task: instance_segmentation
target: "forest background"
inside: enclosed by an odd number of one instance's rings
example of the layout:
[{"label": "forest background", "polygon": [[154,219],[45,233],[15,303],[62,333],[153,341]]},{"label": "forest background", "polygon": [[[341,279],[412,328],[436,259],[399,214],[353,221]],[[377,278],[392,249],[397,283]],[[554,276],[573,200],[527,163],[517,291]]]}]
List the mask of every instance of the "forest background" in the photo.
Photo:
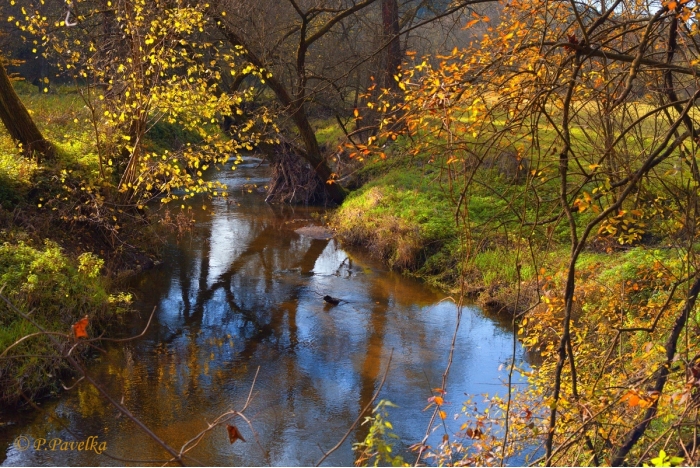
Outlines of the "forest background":
[{"label": "forest background", "polygon": [[[416,446],[442,463],[503,464],[515,453],[532,452],[532,462],[548,465],[697,465],[700,371],[697,255],[700,170],[697,163],[700,44],[696,1],[505,1],[331,0],[268,2],[157,0],[11,0],[2,5],[0,113],[5,129],[0,142],[0,276],[8,306],[0,315],[0,382],[4,402],[31,400],[55,389],[46,376],[58,370],[85,371],[66,342],[79,339],[74,325],[88,315],[91,337],[99,334],[128,307],[129,295],[119,293],[119,273],[150,266],[158,251],[146,247],[166,229],[184,231],[191,221],[181,200],[227,196],[226,188],[206,180],[205,171],[254,150],[267,155],[274,169],[266,197],[273,203],[339,203],[330,222],[347,242],[364,245],[392,267],[449,290],[460,302],[471,296],[496,313],[508,313],[522,342],[538,356],[525,391],[509,388],[456,437],[437,447]],[[397,463],[381,433],[367,442],[358,460]],[[437,419],[444,418],[442,387],[431,401]]]}]

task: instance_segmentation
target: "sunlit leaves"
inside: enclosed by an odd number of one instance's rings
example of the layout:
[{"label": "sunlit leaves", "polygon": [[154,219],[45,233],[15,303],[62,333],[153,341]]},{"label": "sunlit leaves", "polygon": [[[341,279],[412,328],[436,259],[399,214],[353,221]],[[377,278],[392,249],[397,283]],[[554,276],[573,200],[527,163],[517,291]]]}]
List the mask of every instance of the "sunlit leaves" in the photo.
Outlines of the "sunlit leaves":
[{"label": "sunlit leaves", "polygon": [[388,408],[397,406],[387,400],[381,400],[374,409],[371,416],[365,418],[363,425],[369,425],[368,433],[363,441],[353,445],[353,450],[357,453],[357,458],[355,462],[355,466],[379,466],[379,464],[393,466],[407,466],[402,456],[398,455],[394,455],[394,441],[399,438],[393,431],[393,426],[388,419]]},{"label": "sunlit leaves", "polygon": [[[518,292],[531,285],[541,301],[516,322],[520,341],[541,359],[530,377],[531,388],[518,396],[516,411],[508,415],[514,438],[551,436],[556,454],[552,464],[604,463],[652,408],[654,421],[627,463],[641,462],[647,449],[659,450],[665,429],[679,432],[697,416],[689,407],[694,379],[683,374],[683,364],[699,352],[689,327],[662,395],[652,388],[667,359],[665,340],[684,304],[683,291],[697,271],[697,140],[692,136],[699,125],[695,106],[681,122],[682,106],[668,104],[695,93],[700,50],[693,42],[698,30],[692,19],[697,6],[687,1],[666,1],[661,5],[622,1],[609,17],[585,4],[558,2],[544,8],[535,2],[518,0],[502,4],[500,19],[489,23],[476,11],[463,25],[472,33],[472,45],[428,58],[408,54],[410,63],[402,68],[396,95],[372,87],[365,96],[367,112],[361,106],[356,118],[378,114],[376,139],[350,146],[356,158],[415,157],[454,200],[463,227],[466,270],[474,273],[464,282],[471,284],[485,273],[469,263],[500,241],[511,251],[532,254],[536,279],[518,283]],[[526,181],[506,187],[494,176],[507,172],[497,158],[501,152],[510,152],[515,165],[528,161]],[[439,463],[452,463],[455,451],[465,455],[464,464],[477,463],[468,450],[450,442],[437,451]],[[673,21],[680,21],[671,77],[660,64],[649,65],[668,56]],[[473,199],[488,200],[486,210],[495,222],[476,221]],[[439,420],[442,416],[441,394],[428,401]],[[492,456],[498,443],[483,437],[484,451]],[[552,431],[543,423],[542,412],[556,415]],[[669,95],[672,78],[682,98]],[[504,201],[509,213],[499,212],[494,200]],[[475,434],[475,426],[465,423],[461,429]],[[526,248],[515,231],[530,238]],[[573,286],[566,279],[571,270]]]},{"label": "sunlit leaves", "polygon": [[[659,467],[666,467],[677,466],[683,463],[684,459],[683,457],[669,456],[664,450],[660,450],[658,456],[651,459],[652,466]],[[649,466],[645,464],[644,466]]]},{"label": "sunlit leaves", "polygon": [[[36,14],[26,14],[22,27],[40,37],[43,45],[56,56],[63,69],[80,80],[81,95],[92,111],[94,128],[106,154],[102,155],[103,177],[117,175],[119,192],[130,202],[141,204],[157,195],[165,202],[224,189],[218,184],[204,181],[198,167],[223,163],[245,151],[249,151],[266,137],[255,131],[257,121],[268,134],[276,133],[275,116],[264,106],[233,127],[227,136],[218,125],[223,116],[242,113],[241,106],[252,98],[252,90],[244,88],[229,94],[222,87],[222,73],[253,75],[263,80],[270,74],[240,59],[243,50],[208,40],[203,31],[211,27],[203,5],[190,6],[163,1],[132,0],[114,3],[109,11],[102,11],[98,4],[85,2],[81,5],[80,28],[52,28],[50,19],[41,13],[43,6],[27,0],[25,5]],[[188,142],[170,150],[154,149],[146,145],[149,132],[160,122],[175,126],[188,136]],[[105,37],[97,34],[108,23],[113,35]]]}]

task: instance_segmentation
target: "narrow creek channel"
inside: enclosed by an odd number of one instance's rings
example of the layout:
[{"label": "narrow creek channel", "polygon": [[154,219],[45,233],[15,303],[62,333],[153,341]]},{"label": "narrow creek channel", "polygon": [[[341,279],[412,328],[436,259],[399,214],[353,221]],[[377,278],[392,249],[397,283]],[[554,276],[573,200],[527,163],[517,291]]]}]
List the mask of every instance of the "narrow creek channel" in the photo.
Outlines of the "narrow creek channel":
[{"label": "narrow creek channel", "polygon": [[[270,205],[250,184],[265,185],[267,168],[250,159],[233,171],[223,169],[214,176],[228,185],[233,203],[215,199],[205,210],[193,203],[197,221],[194,233],[167,246],[164,264],[135,278],[134,287],[140,319],[130,320],[122,335],[139,334],[152,308],[157,306],[154,322],[143,338],[107,348],[107,353],[90,364],[89,372],[159,436],[177,448],[229,408],[242,408],[259,367],[252,400],[247,412],[259,441],[242,421],[236,423],[247,442],[229,443],[225,428],[216,428],[190,454],[200,462],[213,466],[314,465],[341,438],[378,387],[392,349],[393,360],[380,396],[399,406],[390,410],[390,420],[398,437],[395,450],[414,460],[407,447],[423,438],[431,415],[424,410],[432,389],[440,385],[457,319],[457,307],[438,291],[389,271],[356,249],[345,249],[335,240],[316,239],[295,233],[296,229],[313,223],[321,209]],[[4,466],[27,465],[122,465],[126,463],[92,451],[20,450],[12,443],[18,437],[77,440],[65,427],[84,440],[93,435],[106,444],[108,454],[136,460],[164,459],[164,452],[86,384],[42,404],[44,411],[7,415],[11,423],[0,429],[0,460]],[[450,417],[459,411],[468,394],[504,393],[507,373],[498,366],[511,362],[512,338],[509,321],[488,316],[474,306],[463,309],[446,398],[447,426],[454,433],[463,421]],[[366,437],[367,426],[356,428],[344,445],[327,459],[323,465],[352,465],[355,458],[350,446]],[[346,301],[335,307],[323,302],[322,296],[328,294]],[[427,443],[438,446],[444,432],[435,431]],[[524,350],[517,346],[516,361],[524,361]]]}]

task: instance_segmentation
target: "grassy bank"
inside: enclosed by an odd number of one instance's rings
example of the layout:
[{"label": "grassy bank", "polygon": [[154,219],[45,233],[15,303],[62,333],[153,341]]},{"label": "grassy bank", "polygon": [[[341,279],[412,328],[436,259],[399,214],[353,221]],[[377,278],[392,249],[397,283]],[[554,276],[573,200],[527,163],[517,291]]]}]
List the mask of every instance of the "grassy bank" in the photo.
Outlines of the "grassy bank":
[{"label": "grassy bank", "polygon": [[[485,189],[471,195],[466,205],[468,213],[467,226],[462,212],[457,210],[458,189],[446,179],[444,162],[430,157],[405,158],[397,156],[371,163],[364,167],[358,177],[365,184],[351,194],[335,215],[332,223],[344,241],[365,247],[377,257],[382,259],[392,268],[422,279],[433,285],[449,291],[458,291],[463,283],[470,294],[491,291],[483,295],[484,301],[493,299],[503,288],[512,286],[518,279],[516,264],[513,260],[515,241],[505,232],[508,225],[518,223],[507,201],[493,194],[512,191],[513,187],[496,173],[488,174],[488,185],[494,189]],[[521,262],[520,280],[529,282],[534,276],[536,265],[524,257]],[[551,251],[537,260],[556,259],[559,245],[553,245]]]},{"label": "grassy bank", "polygon": [[[356,175],[360,188],[351,193],[335,215],[331,223],[345,241],[366,248],[390,267],[448,291],[464,291],[484,305],[513,312],[517,294],[521,295],[518,308],[523,310],[538,300],[547,277],[563,274],[568,265],[570,235],[565,217],[541,226],[529,226],[521,220],[534,210],[535,200],[543,218],[558,209],[558,181],[554,178],[542,182],[517,180],[497,167],[486,167],[476,172],[467,191],[448,163],[448,155],[406,156],[400,142],[386,158],[368,162]],[[645,234],[635,236],[636,242],[620,243],[621,230],[597,233],[579,259],[578,265],[583,268],[597,264],[595,281],[609,282],[620,271],[640,268],[638,257],[648,258],[646,252],[656,250],[664,257],[675,240],[661,234],[667,220],[657,208],[654,215],[645,212],[636,220],[620,219],[624,229],[640,228]],[[595,214],[593,210],[574,212],[576,224],[583,227]]]},{"label": "grassy bank", "polygon": [[460,267],[457,260],[460,256],[459,232],[454,219],[454,208],[439,184],[434,183],[434,168],[420,161],[396,160],[376,163],[365,167],[359,177],[368,181],[358,190],[351,193],[334,217],[334,226],[345,241],[365,247],[377,257],[382,259],[392,268],[422,277],[430,283],[445,287],[453,286],[460,274]]},{"label": "grassy bank", "polygon": [[[39,163],[23,156],[6,132],[0,127],[0,285],[3,295],[25,314],[31,312],[32,319],[44,330],[70,335],[72,325],[85,316],[89,317],[88,335],[95,336],[104,332],[109,322],[129,306],[130,296],[120,293],[114,278],[127,271],[139,270],[150,263],[159,242],[153,242],[156,231],[150,228],[146,213],[141,215],[105,202],[113,189],[99,178],[99,161],[93,130],[86,122],[91,115],[78,94],[69,88],[58,89],[49,94],[43,94],[27,83],[17,83],[18,93],[45,136],[57,149],[55,159]],[[17,343],[24,337],[40,330],[2,303],[0,307],[0,352],[8,351],[0,361],[0,403],[13,404],[21,400],[21,396],[31,397],[53,393],[60,390],[59,376],[64,375],[68,368],[55,347],[45,336],[34,336]]]}]

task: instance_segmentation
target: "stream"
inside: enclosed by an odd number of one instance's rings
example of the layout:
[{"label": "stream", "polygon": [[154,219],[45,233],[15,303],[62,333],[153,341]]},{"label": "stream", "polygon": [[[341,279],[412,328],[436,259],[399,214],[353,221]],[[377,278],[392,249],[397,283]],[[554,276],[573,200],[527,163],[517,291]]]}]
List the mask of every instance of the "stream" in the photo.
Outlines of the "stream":
[{"label": "stream", "polygon": [[[250,403],[245,413],[256,433],[240,419],[234,422],[247,442],[230,443],[225,427],[216,427],[189,454],[200,463],[216,466],[313,465],[340,440],[378,388],[393,350],[393,359],[377,401],[387,399],[399,407],[388,409],[396,435],[395,451],[412,463],[416,456],[407,448],[424,437],[433,409],[423,411],[433,388],[440,387],[456,325],[457,307],[440,292],[391,271],[359,249],[344,248],[337,240],[312,238],[294,231],[317,222],[323,208],[268,205],[257,188],[266,184],[268,168],[249,158],[235,170],[215,171],[211,177],[229,185],[230,199],[214,199],[204,211],[198,201],[191,204],[197,222],[194,232],[167,244],[163,264],[133,279],[136,316],[125,321],[121,337],[141,334],[151,310],[157,306],[153,322],[142,338],[105,347],[107,352],[89,364],[89,373],[166,442],[177,448],[229,409],[242,409],[255,382]],[[0,461],[3,466],[36,465],[124,465],[128,463],[108,456],[137,460],[136,465],[166,458],[163,450],[103,399],[91,385],[82,382],[73,389],[41,404],[43,410],[0,415],[5,420],[0,427]],[[489,316],[476,307],[463,308],[445,402],[446,425],[452,435],[465,420],[453,418],[469,394],[504,393],[513,344],[509,318]],[[49,450],[21,449],[14,443],[19,438],[76,441],[92,439],[106,444],[106,450]],[[325,460],[324,465],[352,465],[355,458],[351,445],[366,438],[368,426],[357,426],[342,446]],[[431,434],[427,444],[438,446],[444,433],[442,426]],[[326,294],[343,300],[337,307],[323,301]],[[525,351],[517,344],[516,362],[525,361]]]}]

